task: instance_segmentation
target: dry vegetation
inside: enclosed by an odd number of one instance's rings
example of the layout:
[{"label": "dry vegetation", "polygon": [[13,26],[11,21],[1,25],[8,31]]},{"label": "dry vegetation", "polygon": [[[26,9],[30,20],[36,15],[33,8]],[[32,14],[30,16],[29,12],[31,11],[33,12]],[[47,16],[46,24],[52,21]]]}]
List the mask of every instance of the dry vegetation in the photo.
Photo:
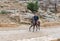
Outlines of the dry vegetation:
[{"label": "dry vegetation", "polygon": [[56,39],[54,40],[50,40],[53,41],[60,41],[60,39]]},{"label": "dry vegetation", "polygon": [[46,23],[42,23],[41,26],[44,27],[56,26],[59,26],[60,24],[60,22],[44,22]]},{"label": "dry vegetation", "polygon": [[17,27],[19,25],[15,24],[0,24],[0,27]]}]

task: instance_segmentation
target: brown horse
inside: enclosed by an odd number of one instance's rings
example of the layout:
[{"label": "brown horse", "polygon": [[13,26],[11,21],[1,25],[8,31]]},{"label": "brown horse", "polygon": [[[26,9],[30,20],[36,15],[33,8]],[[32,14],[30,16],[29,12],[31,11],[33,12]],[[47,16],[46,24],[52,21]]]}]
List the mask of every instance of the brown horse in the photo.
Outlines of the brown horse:
[{"label": "brown horse", "polygon": [[39,30],[40,30],[40,21],[37,21],[36,27],[36,31]]},{"label": "brown horse", "polygon": [[34,31],[36,26],[36,31],[39,30],[40,30],[40,21],[37,21],[36,25],[35,23],[32,19],[31,23],[31,27],[30,25],[29,30],[30,31],[32,30],[30,30],[32,26],[33,28],[33,33]]}]

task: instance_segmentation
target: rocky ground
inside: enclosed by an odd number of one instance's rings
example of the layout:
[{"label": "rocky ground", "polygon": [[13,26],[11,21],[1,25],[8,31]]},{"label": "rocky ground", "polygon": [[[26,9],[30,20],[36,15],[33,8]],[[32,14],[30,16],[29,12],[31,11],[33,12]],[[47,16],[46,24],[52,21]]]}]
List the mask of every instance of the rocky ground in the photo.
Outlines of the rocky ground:
[{"label": "rocky ground", "polygon": [[0,41],[15,41],[20,40],[18,41],[25,39],[30,39],[39,37],[43,37],[43,38],[39,40],[43,41],[41,40],[47,41],[49,41],[45,39],[53,40],[60,39],[60,27],[58,26],[55,27],[55,26],[50,27],[52,28],[48,27],[50,28],[39,27],[41,28],[40,31],[35,32],[37,31],[33,32],[31,31],[30,33],[28,29],[30,25],[20,25],[19,27],[15,28],[14,27],[12,28],[5,27],[3,28],[0,27]]}]

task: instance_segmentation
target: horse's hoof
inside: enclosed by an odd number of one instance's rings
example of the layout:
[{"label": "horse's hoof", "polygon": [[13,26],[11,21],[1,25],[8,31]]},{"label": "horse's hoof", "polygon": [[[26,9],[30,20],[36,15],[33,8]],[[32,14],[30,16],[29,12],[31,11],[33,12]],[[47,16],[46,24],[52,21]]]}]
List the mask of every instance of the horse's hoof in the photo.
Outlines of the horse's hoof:
[{"label": "horse's hoof", "polygon": [[34,31],[33,30],[33,32],[34,32]]},{"label": "horse's hoof", "polygon": [[36,29],[36,31],[37,31],[37,30]]}]

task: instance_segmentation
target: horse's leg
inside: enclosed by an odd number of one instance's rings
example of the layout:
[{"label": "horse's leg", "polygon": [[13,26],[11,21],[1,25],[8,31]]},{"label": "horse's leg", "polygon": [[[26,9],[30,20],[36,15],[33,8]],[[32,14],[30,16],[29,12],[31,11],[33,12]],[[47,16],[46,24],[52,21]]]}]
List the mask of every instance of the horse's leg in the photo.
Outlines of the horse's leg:
[{"label": "horse's leg", "polygon": [[39,30],[40,30],[40,26],[38,25],[36,25],[36,31]]},{"label": "horse's leg", "polygon": [[29,28],[29,31],[32,31],[30,30],[33,25],[32,24]]},{"label": "horse's leg", "polygon": [[39,21],[37,25],[36,23],[36,31],[39,30],[40,30],[40,23]]},{"label": "horse's leg", "polygon": [[33,33],[35,29],[35,25],[33,25]]},{"label": "horse's leg", "polygon": [[39,31],[40,30],[40,26],[38,26]]},{"label": "horse's leg", "polygon": [[40,23],[39,25],[39,31],[40,29]]},{"label": "horse's leg", "polygon": [[36,32],[38,28],[38,27],[36,24]]}]

